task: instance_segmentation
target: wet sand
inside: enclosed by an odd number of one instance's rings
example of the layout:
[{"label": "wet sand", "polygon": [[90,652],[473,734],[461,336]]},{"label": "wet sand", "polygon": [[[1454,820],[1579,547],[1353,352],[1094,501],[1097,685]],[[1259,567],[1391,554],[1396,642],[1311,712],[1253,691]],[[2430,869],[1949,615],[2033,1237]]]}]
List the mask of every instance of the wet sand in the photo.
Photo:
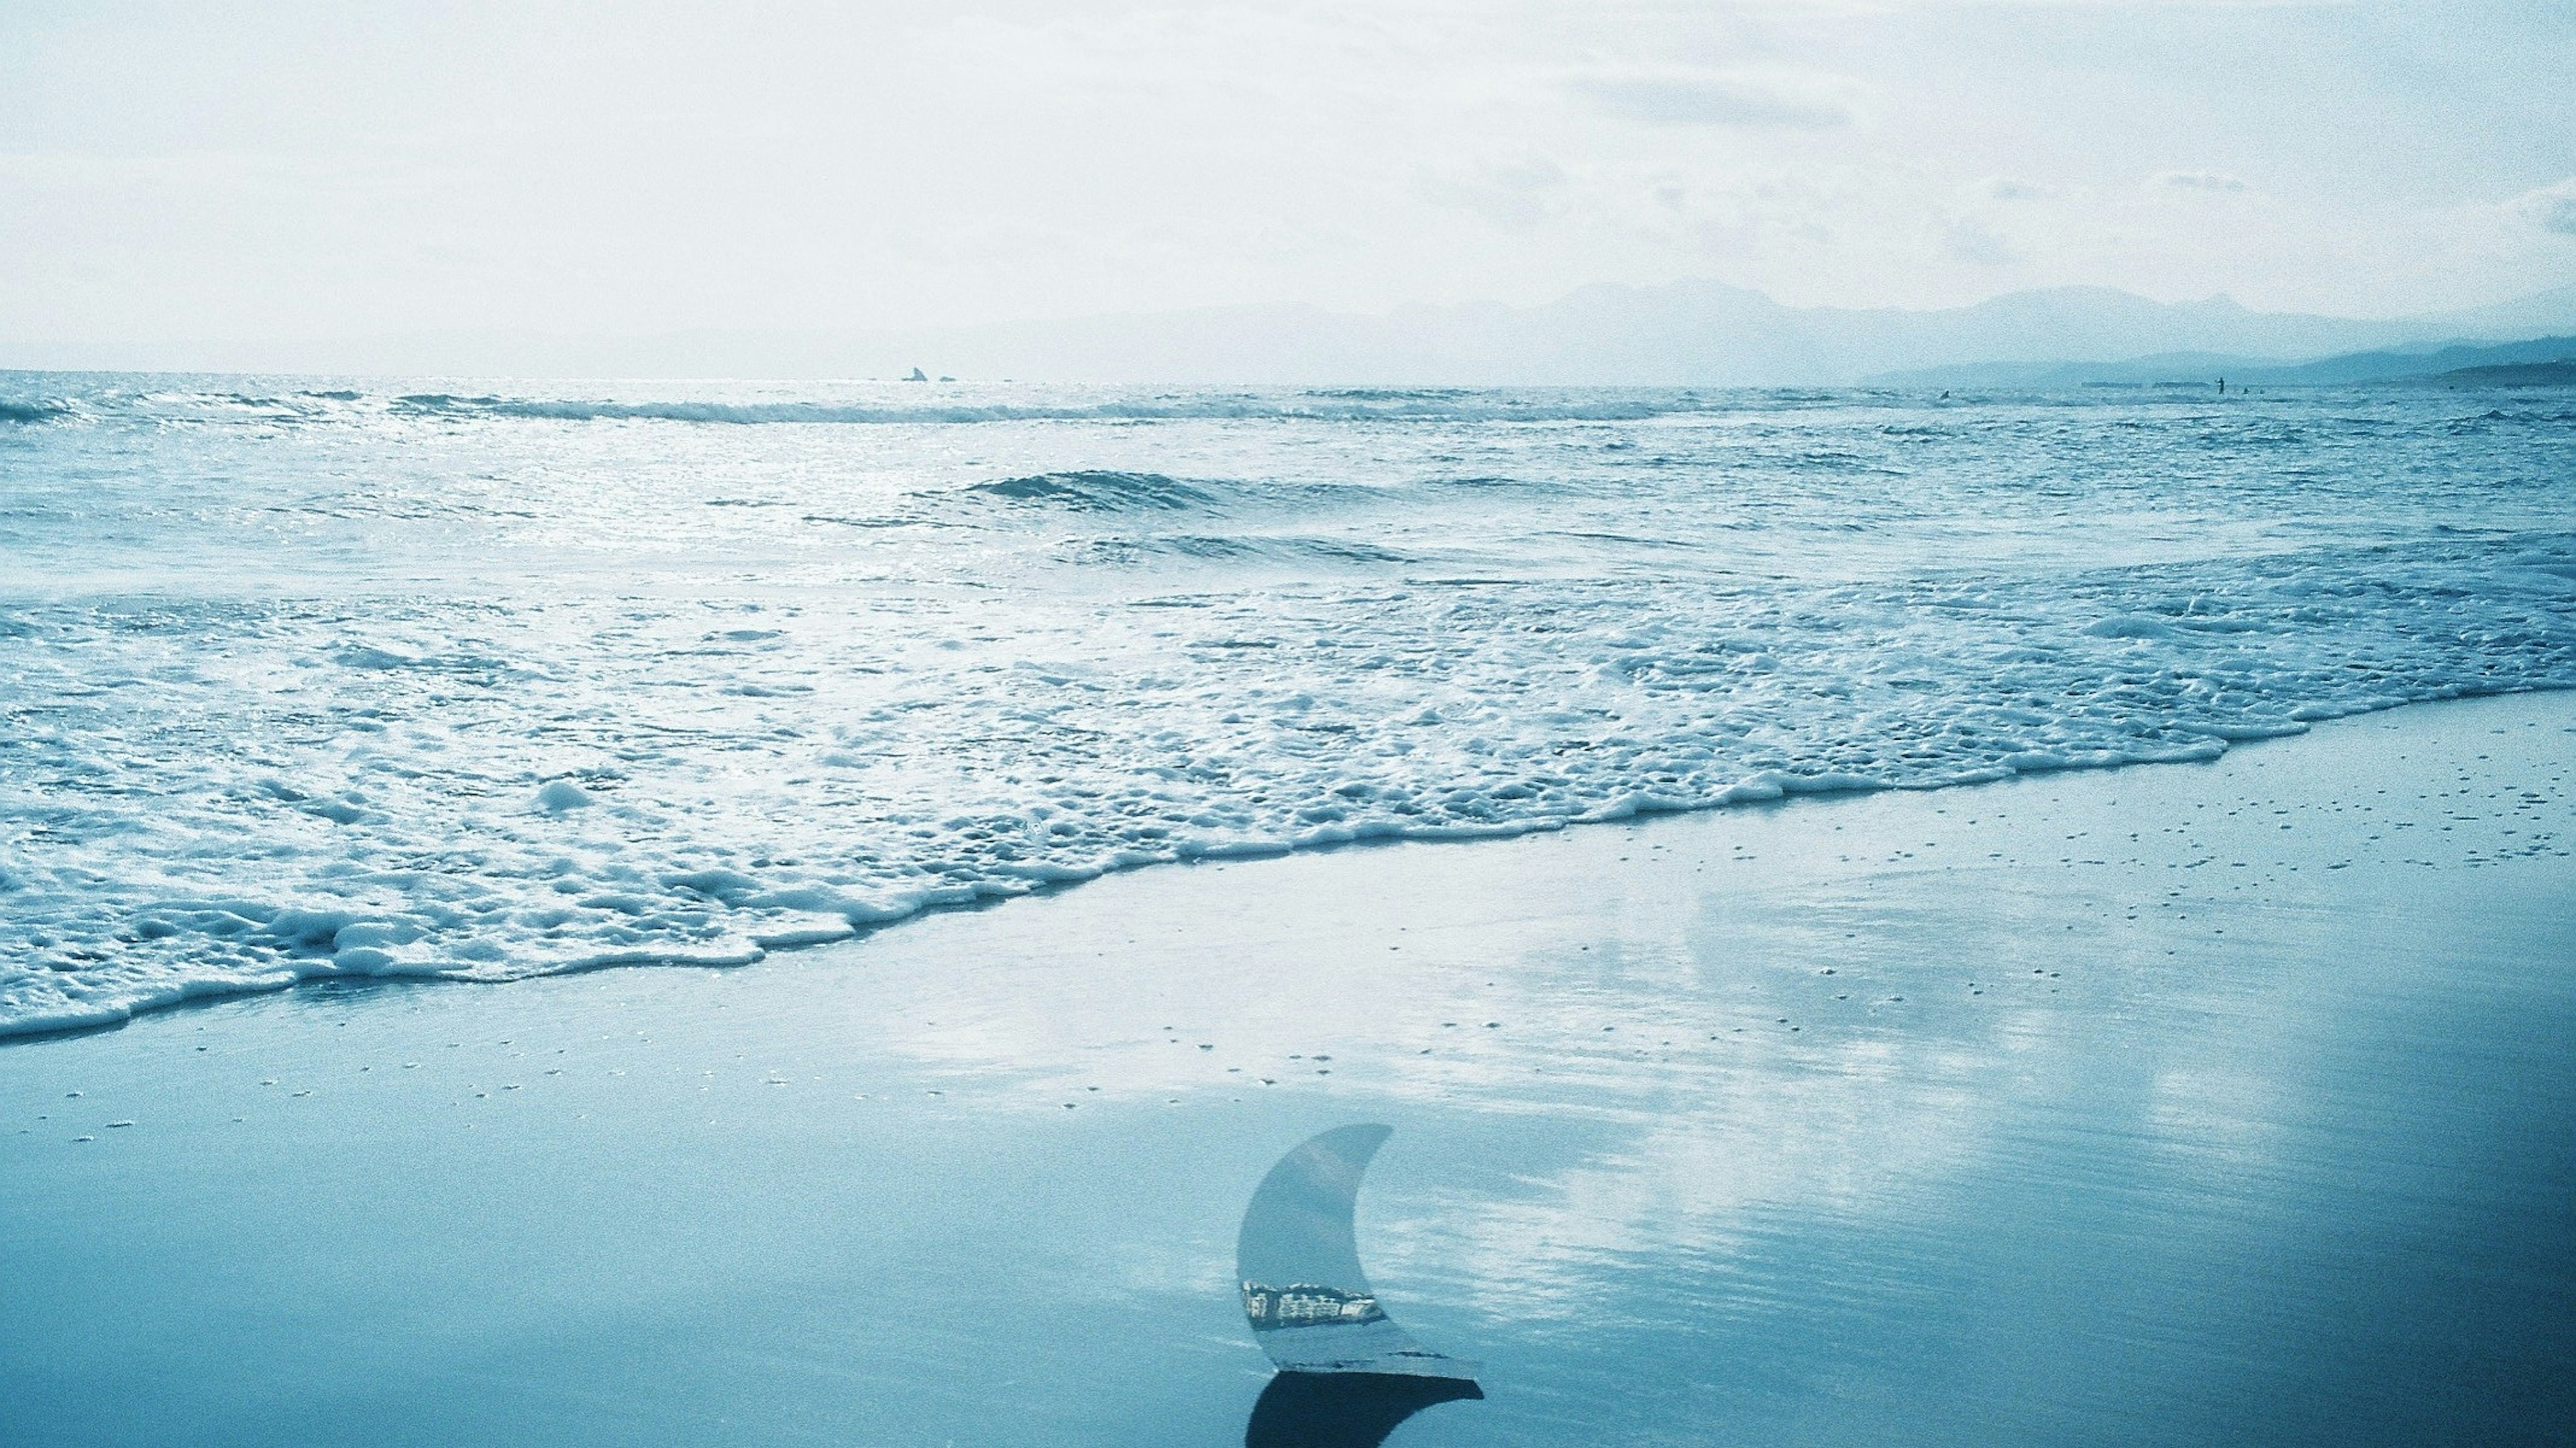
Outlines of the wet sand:
[{"label": "wet sand", "polygon": [[1269,1162],[1315,1130],[1369,1120],[1395,1127],[1361,1197],[1361,1250],[1389,1311],[1428,1346],[1485,1362],[1484,1400],[1435,1405],[1397,1430],[1396,1443],[2563,1443],[2576,1412],[2576,836],[2576,694],[2418,706],[2232,752],[2226,760],[1739,809],[1474,845],[1402,845],[1141,872],[731,971],[625,971],[504,986],[327,986],[150,1016],[118,1031],[0,1046],[0,1442],[40,1444],[1237,1442],[1268,1373],[1233,1298],[1235,1222]]}]

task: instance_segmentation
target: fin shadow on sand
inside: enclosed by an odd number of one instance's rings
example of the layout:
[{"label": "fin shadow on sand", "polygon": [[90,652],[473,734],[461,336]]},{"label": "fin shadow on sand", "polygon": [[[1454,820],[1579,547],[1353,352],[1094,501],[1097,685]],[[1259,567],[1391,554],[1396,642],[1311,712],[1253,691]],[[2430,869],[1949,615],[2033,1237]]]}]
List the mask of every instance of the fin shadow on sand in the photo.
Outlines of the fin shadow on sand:
[{"label": "fin shadow on sand", "polygon": [[1397,1426],[1422,1408],[1444,1402],[1484,1397],[1479,1386],[1470,1379],[1403,1374],[1283,1372],[1274,1376],[1254,1406],[1245,1434],[1245,1448],[1378,1448]]},{"label": "fin shadow on sand", "polygon": [[1373,1448],[1410,1415],[1434,1403],[1484,1397],[1474,1378],[1479,1365],[1425,1349],[1394,1323],[1376,1299],[1358,1260],[1353,1217],[1362,1173],[1392,1130],[1380,1125],[1352,1125],[1319,1134],[1285,1155],[1267,1174],[1247,1207],[1238,1241],[1238,1277],[1245,1313],[1264,1352],[1280,1370],[1258,1400],[1246,1431],[1246,1448]]}]

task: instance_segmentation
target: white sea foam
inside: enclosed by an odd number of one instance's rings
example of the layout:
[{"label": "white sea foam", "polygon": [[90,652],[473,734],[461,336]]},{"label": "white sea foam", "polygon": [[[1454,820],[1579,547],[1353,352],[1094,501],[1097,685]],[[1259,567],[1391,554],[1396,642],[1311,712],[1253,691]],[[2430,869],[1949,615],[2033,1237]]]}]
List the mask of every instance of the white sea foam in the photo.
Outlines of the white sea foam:
[{"label": "white sea foam", "polygon": [[2324,394],[2215,404],[2112,395],[1972,403],[1802,395],[1377,393],[1135,394],[984,388],[959,408],[894,387],[557,398],[281,382],[16,377],[0,385],[0,1034],[104,1022],[153,1005],[329,974],[500,979],[617,964],[739,964],[946,905],[1020,893],[1129,866],[1390,838],[1463,839],[1836,790],[1934,786],[2037,770],[2196,759],[2340,714],[2468,693],[2576,685],[2576,413],[2548,397],[2495,406],[2434,394]]}]

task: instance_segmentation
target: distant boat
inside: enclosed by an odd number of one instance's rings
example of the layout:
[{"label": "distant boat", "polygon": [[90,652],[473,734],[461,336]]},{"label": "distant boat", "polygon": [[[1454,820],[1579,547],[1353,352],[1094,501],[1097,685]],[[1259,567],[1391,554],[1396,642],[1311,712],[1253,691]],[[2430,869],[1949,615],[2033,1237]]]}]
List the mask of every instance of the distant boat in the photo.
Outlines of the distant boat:
[{"label": "distant boat", "polygon": [[900,380],[910,382],[927,382],[931,380],[922,369],[917,366],[911,370],[908,377]]}]

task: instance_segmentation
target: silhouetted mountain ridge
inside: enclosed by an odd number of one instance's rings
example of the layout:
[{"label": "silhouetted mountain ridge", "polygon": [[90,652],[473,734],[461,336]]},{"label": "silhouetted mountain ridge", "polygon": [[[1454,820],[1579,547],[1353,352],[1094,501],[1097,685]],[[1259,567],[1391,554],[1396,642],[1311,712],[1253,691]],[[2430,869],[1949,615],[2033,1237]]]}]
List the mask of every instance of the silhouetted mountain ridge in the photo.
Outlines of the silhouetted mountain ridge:
[{"label": "silhouetted mountain ridge", "polygon": [[1592,285],[1537,307],[1481,303],[1408,306],[1369,316],[1299,305],[1251,306],[887,332],[705,330],[607,339],[470,332],[188,348],[5,348],[0,360],[30,366],[535,377],[902,377],[916,366],[969,379],[1180,384],[1794,386],[1896,380],[1925,385],[2018,385],[2076,363],[2085,378],[2138,380],[2120,367],[2177,367],[2192,377],[2291,366],[2339,354],[2418,351],[2576,331],[2576,285],[2490,307],[2386,320],[2253,311],[2224,296],[2167,304],[2111,288],[2078,286],[2010,293],[1968,306],[1929,310],[1789,307],[1757,292],[1699,278],[1656,286]]},{"label": "silhouetted mountain ridge", "polygon": [[2576,357],[2576,336],[2551,336],[2497,344],[2456,343],[2436,348],[2388,348],[2344,353],[2286,366],[2242,355],[2201,352],[2165,353],[2104,362],[2039,362],[1964,364],[1877,375],[1865,380],[1872,385],[1908,388],[2060,388],[2085,386],[2175,384],[2208,385],[2219,379],[2250,386],[2321,386],[2403,381],[2466,380],[2465,373],[2505,375],[2502,369],[2544,367]]}]

